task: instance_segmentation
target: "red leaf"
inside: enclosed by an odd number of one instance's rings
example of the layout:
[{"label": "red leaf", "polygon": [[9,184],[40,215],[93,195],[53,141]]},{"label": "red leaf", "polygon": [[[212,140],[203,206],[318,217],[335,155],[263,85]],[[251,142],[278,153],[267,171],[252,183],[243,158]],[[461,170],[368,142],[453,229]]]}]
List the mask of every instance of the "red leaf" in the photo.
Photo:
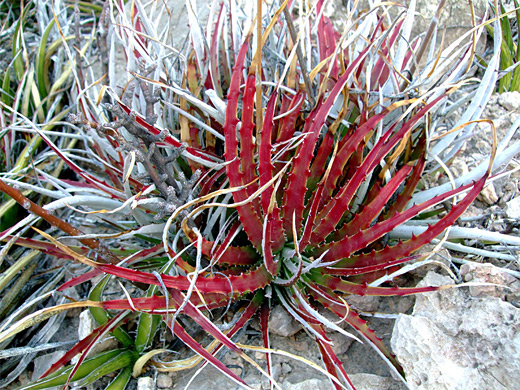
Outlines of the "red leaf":
[{"label": "red leaf", "polygon": [[[272,148],[271,141],[274,122],[274,115],[277,99],[277,93],[273,92],[266,109],[260,140],[259,165],[260,185],[262,187],[272,180],[274,168],[271,158],[272,154]],[[285,243],[285,238],[282,223],[280,216],[280,211],[276,203],[276,199],[274,199],[274,203],[271,207],[271,199],[276,185],[273,183],[261,193],[261,203],[264,215],[267,215],[267,228],[269,231],[269,238],[268,242],[264,239],[264,245],[270,245],[270,251],[275,253],[281,250]],[[268,270],[274,271],[274,268],[267,267]]]},{"label": "red leaf", "polygon": [[316,245],[324,240],[334,229],[347,210],[349,205],[356,193],[359,187],[367,176],[394,147],[401,141],[417,122],[433,108],[439,101],[446,96],[442,95],[435,99],[424,107],[405,123],[401,127],[394,135],[393,130],[398,123],[394,124],[380,139],[364,160],[362,165],[356,169],[355,174],[320,213],[317,218],[319,224],[316,228],[311,237],[311,244]]},{"label": "red leaf", "polygon": [[[260,313],[260,328],[261,328],[263,344],[265,349],[270,349],[269,329],[268,325],[270,312],[269,302],[263,302]],[[268,371],[269,375],[272,375],[272,364],[271,353],[266,352],[266,358]]]},{"label": "red leaf", "polygon": [[[242,118],[240,130],[240,158],[242,177],[242,184],[247,184],[253,182],[257,177],[254,159],[255,144],[253,140],[253,133],[255,125],[254,118],[254,101],[256,89],[256,79],[253,73],[247,76],[246,84],[243,96],[242,109]],[[251,195],[259,188],[256,182],[246,188],[247,195]],[[254,208],[259,212],[258,208]]]},{"label": "red leaf", "polygon": [[[337,356],[333,350],[331,345],[326,343],[319,339],[317,339],[318,346],[324,363],[327,370],[330,374],[339,379],[340,379],[338,373],[342,375],[340,376],[347,382],[351,389],[356,390],[349,378],[345,370],[341,361]],[[322,335],[322,337],[326,338],[326,334],[322,325],[312,325],[313,329]],[[332,380],[332,383],[337,390],[341,390],[344,388]]]},{"label": "red leaf", "polygon": [[[348,257],[357,251],[362,249],[393,229],[419,214],[421,212],[436,204],[473,186],[473,187],[460,202],[453,206],[449,213],[436,223],[432,225],[424,232],[399,247],[388,247],[392,249],[385,249],[391,257],[393,252],[395,256],[387,260],[391,261],[406,256],[428,243],[448,227],[452,225],[456,220],[474,200],[481,191],[486,181],[488,175],[486,172],[485,176],[473,185],[466,185],[437,196],[423,203],[416,205],[401,213],[396,214],[392,218],[377,223],[370,228],[353,235],[345,238],[337,242],[325,245],[319,248],[318,252],[328,251],[324,258],[324,262],[333,261]],[[342,267],[341,261],[337,266]]]},{"label": "red leaf", "polygon": [[326,308],[335,314],[340,318],[344,318],[346,322],[359,332],[360,335],[377,351],[394,366],[400,375],[404,377],[404,373],[401,367],[395,358],[386,347],[383,343],[381,339],[377,337],[374,331],[368,327],[367,322],[363,320],[352,310],[345,306],[344,301],[343,302],[335,298],[334,292],[322,286],[312,285],[309,293]]},{"label": "red leaf", "polygon": [[404,19],[401,19],[395,26],[391,36],[383,41],[380,51],[380,57],[374,66],[372,70],[371,79],[371,88],[372,90],[376,88],[376,85],[380,87],[387,81],[390,71],[389,67],[386,62],[391,63],[391,59],[388,58],[389,50],[394,44],[401,31],[402,24],[404,23]]},{"label": "red leaf", "polygon": [[[303,91],[299,91],[292,99],[289,106],[286,111],[280,111],[288,113],[282,118],[282,122],[278,131],[276,138],[276,143],[282,143],[289,140],[294,135],[296,120],[301,113],[301,108],[305,99],[305,95]],[[285,102],[289,98],[284,95],[282,98],[282,109]]]},{"label": "red leaf", "polygon": [[[323,1],[321,0],[316,3],[317,9],[317,14],[321,16],[318,22],[318,36],[318,46],[320,57],[320,62],[333,55],[337,46],[335,36],[335,32],[331,22],[329,18],[323,15],[322,10]],[[338,64],[336,58],[331,58],[331,68],[330,75],[334,80],[337,79],[339,69]]]},{"label": "red leaf", "polygon": [[[210,276],[206,277],[198,276],[195,286],[201,293],[217,293],[229,295],[231,293],[243,294],[249,292],[265,287],[271,280],[271,276],[266,270],[264,266],[261,266],[256,269],[238,276],[231,276],[227,277],[217,276]],[[161,286],[161,283],[154,274],[134,270],[112,265],[108,265],[96,263],[95,267],[105,273],[117,276],[128,280]],[[184,276],[179,276],[161,275],[162,281],[166,287],[181,290],[186,290],[190,287],[190,282],[188,278]]]},{"label": "red leaf", "polygon": [[285,200],[283,208],[284,216],[284,227],[287,234],[291,237],[293,218],[293,213],[296,218],[296,232],[300,230],[301,226],[307,180],[309,176],[309,167],[314,154],[314,149],[322,128],[335,101],[338,96],[342,91],[354,71],[367,54],[370,47],[366,47],[358,56],[347,69],[337,82],[325,101],[321,99],[317,102],[316,108],[306,120],[303,132],[306,136],[294,159],[285,195]]},{"label": "red leaf", "polygon": [[[232,187],[239,187],[244,184],[243,177],[240,167],[240,162],[238,152],[238,144],[236,134],[238,122],[237,113],[240,88],[245,58],[249,45],[249,39],[246,39],[239,52],[234,68],[230,86],[227,95],[228,101],[226,111],[226,118],[224,126],[225,142],[225,158],[227,163],[226,168],[227,176]],[[237,207],[239,217],[250,240],[257,249],[261,249],[262,237],[262,222],[250,201],[247,204]],[[243,188],[233,193],[234,202],[241,202],[248,198],[247,191]],[[244,99],[248,99],[247,95]]]},{"label": "red leaf", "polygon": [[124,313],[119,313],[101,326],[95,329],[87,336],[76,344],[59,359],[46,371],[39,377],[39,379],[43,378],[51,374],[67,364],[73,357],[82,352],[84,352],[69,375],[69,381],[73,376],[87,355],[87,351],[91,349],[99,338],[100,337],[117,326],[121,318]]},{"label": "red leaf", "polygon": [[[215,357],[207,351],[187,333],[183,327],[176,321],[172,325],[171,321],[167,324],[172,330],[175,335],[182,341],[192,350],[202,357],[208,362],[236,382],[247,386],[245,382]],[[169,321],[166,317],[164,321]]]},{"label": "red leaf", "polygon": [[226,242],[220,245],[214,245],[216,244],[203,238],[202,247],[201,249],[203,254],[208,256],[209,260],[218,259],[218,265],[235,266],[243,266],[255,264],[259,258],[256,252],[250,247],[242,247],[226,246]]},{"label": "red leaf", "polygon": [[313,276],[313,280],[320,285],[327,287],[335,291],[339,291],[360,296],[401,296],[417,294],[426,292],[437,291],[440,287],[433,286],[417,287],[373,287],[349,282],[340,278],[323,274],[320,276]]},{"label": "red leaf", "polygon": [[356,233],[361,229],[367,229],[375,218],[379,215],[392,195],[395,193],[412,169],[411,165],[404,165],[378,193],[375,199],[354,216],[352,220],[341,228],[335,235],[335,237],[343,237],[350,236]]}]

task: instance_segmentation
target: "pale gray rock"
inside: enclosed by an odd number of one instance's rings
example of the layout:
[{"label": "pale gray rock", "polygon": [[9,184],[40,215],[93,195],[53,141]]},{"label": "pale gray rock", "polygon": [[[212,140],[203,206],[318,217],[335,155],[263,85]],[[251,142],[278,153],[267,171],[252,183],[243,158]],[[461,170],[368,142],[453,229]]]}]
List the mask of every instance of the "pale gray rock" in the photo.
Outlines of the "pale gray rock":
[{"label": "pale gray rock", "polygon": [[499,95],[498,99],[498,103],[502,106],[507,110],[512,111],[516,111],[520,110],[520,93],[517,91],[514,91],[510,92],[505,92]]},{"label": "pale gray rock", "polygon": [[[214,389],[233,389],[237,388],[237,383],[236,383],[211,365],[207,365],[202,371],[198,371],[200,367],[185,371],[180,371],[175,378],[172,387],[169,387],[173,390],[184,390],[189,383],[188,389],[192,390],[205,389],[209,388]],[[246,375],[243,379],[252,389],[259,390],[268,389],[270,388],[268,379],[255,370],[253,373]],[[238,373],[240,377],[241,372]]]},{"label": "pale gray rock", "polygon": [[517,197],[513,199],[506,203],[505,213],[508,218],[516,219],[520,219],[520,197]]},{"label": "pale gray rock", "polygon": [[56,351],[54,352],[37,357],[33,362],[34,366],[33,372],[31,378],[32,381],[39,379],[41,375],[45,373],[50,367],[64,355],[66,351]]},{"label": "pale gray rock", "polygon": [[282,366],[282,374],[287,374],[291,372],[292,370],[291,364],[283,362],[281,366]]},{"label": "pale gray rock", "polygon": [[291,317],[286,311],[283,307],[278,305],[273,308],[270,315],[269,322],[269,331],[273,334],[285,337],[291,336],[295,334],[301,330],[300,324]]},{"label": "pale gray rock", "polygon": [[406,386],[401,382],[399,382],[390,377],[383,377],[371,374],[365,373],[361,373],[357,374],[349,375],[350,380],[357,390],[405,390]]},{"label": "pale gray rock", "polygon": [[85,310],[80,313],[79,318],[78,335],[80,341],[89,335],[90,335],[95,328],[95,321],[92,316],[89,310]]},{"label": "pale gray rock", "polygon": [[484,286],[473,286],[469,287],[469,292],[471,296],[476,297],[487,297],[485,296],[503,297],[507,294],[518,294],[520,291],[520,281],[509,273],[503,271],[502,269],[491,264],[471,263],[466,263],[461,267],[460,272],[466,282],[479,282],[498,285],[499,286],[482,285]]},{"label": "pale gray rock", "polygon": [[[413,315],[400,315],[396,322],[391,341],[392,348],[403,367],[411,389],[428,390],[517,389],[520,382],[520,310],[496,297],[475,298],[470,295],[467,288],[463,287],[417,295]],[[420,284],[421,286],[434,285],[445,285],[454,283],[449,277],[430,272]]]},{"label": "pale gray rock", "polygon": [[301,382],[296,383],[292,383],[286,382],[282,387],[287,390],[327,390],[331,389],[331,384],[329,380],[325,379],[318,379],[314,378],[312,379],[308,379]]},{"label": "pale gray rock", "polygon": [[139,377],[137,383],[137,390],[155,390],[155,384],[153,378],[149,377]]},{"label": "pale gray rock", "polygon": [[277,363],[273,365],[272,364],[272,369],[271,376],[275,379],[273,380],[278,381],[280,376],[282,372],[282,367],[281,363]]},{"label": "pale gray rock", "polygon": [[459,177],[465,175],[469,173],[469,168],[467,164],[464,160],[463,158],[456,156],[452,164],[450,164],[450,169],[455,177]]},{"label": "pale gray rock", "polygon": [[171,388],[173,384],[173,382],[172,377],[167,374],[163,373],[159,373],[157,376],[157,378],[156,383],[158,388]]},{"label": "pale gray rock", "polygon": [[[357,390],[405,390],[406,388],[404,384],[396,381],[389,377],[381,377],[376,375],[364,373],[349,375],[349,378],[356,389]],[[330,381],[324,378],[322,379],[312,378],[296,383],[292,383],[286,382],[282,388],[289,390],[328,390],[333,388]]]},{"label": "pale gray rock", "polygon": [[332,349],[338,356],[345,354],[354,341],[354,339],[338,332],[334,331],[327,334],[327,337],[333,342]]}]

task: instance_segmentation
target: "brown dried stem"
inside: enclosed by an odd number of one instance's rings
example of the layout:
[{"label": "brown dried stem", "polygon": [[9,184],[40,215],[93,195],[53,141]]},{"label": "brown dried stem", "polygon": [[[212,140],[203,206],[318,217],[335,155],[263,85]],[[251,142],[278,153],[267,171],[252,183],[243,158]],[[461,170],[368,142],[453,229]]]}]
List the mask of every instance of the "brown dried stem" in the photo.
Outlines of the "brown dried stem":
[{"label": "brown dried stem", "polygon": [[300,66],[302,73],[307,94],[312,106],[316,105],[315,104],[315,98],[313,93],[312,86],[308,73],[305,66],[306,61],[300,46],[297,41],[298,37],[289,11],[286,6],[283,11],[287,24],[290,35],[292,40],[295,45],[298,45],[296,49],[296,53]]},{"label": "brown dried stem", "polygon": [[[59,218],[53,215],[48,211],[33,202],[26,197],[17,189],[8,185],[1,180],[0,181],[0,191],[11,197],[25,209],[30,212],[40,217],[52,225],[58,228],[70,236],[77,236],[82,235],[85,233]],[[108,263],[116,264],[120,262],[117,256],[116,256],[97,239],[87,238],[78,239],[79,242],[88,247],[97,253],[101,261]]]}]

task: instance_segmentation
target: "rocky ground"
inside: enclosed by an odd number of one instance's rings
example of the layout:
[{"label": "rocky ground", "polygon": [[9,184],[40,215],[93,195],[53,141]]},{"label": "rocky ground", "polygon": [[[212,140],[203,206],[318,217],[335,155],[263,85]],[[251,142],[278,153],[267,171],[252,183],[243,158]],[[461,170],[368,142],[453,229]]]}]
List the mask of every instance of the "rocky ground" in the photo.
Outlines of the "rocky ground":
[{"label": "rocky ground", "polygon": [[[366,318],[385,343],[390,346],[405,370],[410,388],[428,390],[517,389],[520,378],[520,284],[517,277],[520,266],[517,262],[474,256],[471,263],[460,266],[460,277],[467,282],[493,283],[504,287],[475,285],[424,294],[416,297],[352,298],[348,303],[367,314]],[[518,235],[520,222],[520,164],[513,162],[508,168],[514,171],[490,183],[478,200],[465,213],[462,224],[468,227],[478,227],[507,234]],[[330,333],[336,353],[344,361],[346,370],[358,390],[397,390],[407,388],[404,384],[395,379],[385,364],[371,348],[337,333]],[[236,389],[235,385],[213,368],[207,367],[200,372],[196,369],[168,374],[149,369],[141,378],[131,381],[129,389],[150,390],[155,388],[182,389],[191,381],[190,389]],[[320,364],[319,353],[311,337],[280,308],[275,308],[270,318],[271,342],[273,348],[289,352]],[[274,356],[274,378],[287,390],[318,390],[331,388],[329,380],[323,375],[301,362],[287,357]],[[520,93],[494,95],[482,117],[493,118],[499,137],[503,137],[520,112]],[[490,151],[490,130],[484,130],[468,141],[466,146],[450,167],[456,176],[465,173]],[[77,340],[92,330],[94,325],[88,312],[72,312],[67,314],[62,327],[53,340]],[[254,368],[229,353],[220,355],[221,360],[256,389],[270,389],[268,381]],[[420,281],[419,285],[438,285],[451,284],[455,282],[441,266],[413,271],[410,282]],[[49,354],[42,354],[11,388],[16,388],[38,376],[64,352],[59,351]],[[258,324],[253,321],[243,331],[237,341],[251,345],[262,345]],[[437,260],[449,263],[463,256],[459,253],[443,249],[436,256]],[[108,378],[91,385],[91,389],[105,388]],[[106,340],[97,350],[114,347],[114,341]],[[252,353],[257,361],[265,363],[265,355]],[[516,257],[520,248],[510,247],[509,252]],[[431,8],[424,1],[423,12],[426,16]],[[450,15],[459,16],[454,7]],[[462,27],[466,20],[454,22]]]}]

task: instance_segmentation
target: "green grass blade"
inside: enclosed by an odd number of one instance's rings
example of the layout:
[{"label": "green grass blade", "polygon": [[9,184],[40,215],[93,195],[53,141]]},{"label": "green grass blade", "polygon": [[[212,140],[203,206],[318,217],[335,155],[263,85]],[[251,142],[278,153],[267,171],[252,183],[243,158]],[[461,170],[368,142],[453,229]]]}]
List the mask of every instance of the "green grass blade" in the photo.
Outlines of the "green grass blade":
[{"label": "green grass blade", "polygon": [[[109,280],[110,280],[110,276],[107,275],[92,289],[89,295],[89,299],[95,301],[101,301],[102,294]],[[134,344],[134,341],[128,333],[119,327],[115,329],[110,333],[119,341],[120,341],[125,348],[130,346]],[[105,310],[101,308],[91,307],[90,306],[89,310],[93,317],[99,325],[102,325],[108,321],[110,317],[109,313]]]},{"label": "green grass blade", "polygon": [[512,76],[510,91],[516,91],[520,92],[520,66],[517,66],[514,70]]},{"label": "green grass blade", "polygon": [[[505,40],[502,40],[500,60],[500,70],[504,70],[513,65],[513,60],[511,56],[511,53],[507,44]],[[511,73],[503,75],[499,82],[499,94],[510,90],[512,77]]]},{"label": "green grass blade", "polygon": [[125,389],[131,377],[132,371],[132,367],[128,366],[129,367],[124,368],[118,375],[105,389],[106,390],[121,390]]},{"label": "green grass blade", "polygon": [[79,385],[79,387],[83,387],[88,385],[100,378],[113,372],[123,368],[132,368],[134,364],[137,359],[138,355],[135,351],[128,350],[124,350],[118,355],[114,357],[110,360],[94,369],[85,377],[83,379]]},{"label": "green grass blade", "polygon": [[[520,4],[518,4],[518,0],[514,0],[515,7],[516,9],[515,13],[516,17],[516,24],[518,27],[518,23],[520,23]],[[517,41],[516,44],[516,58],[517,62],[520,57],[520,46]]]},{"label": "green grass blade", "polygon": [[53,18],[50,23],[45,30],[41,38],[40,44],[36,59],[36,71],[38,87],[39,94],[41,99],[43,99],[48,95],[48,91],[50,88],[48,81],[48,77],[46,71],[45,62],[47,45],[47,41],[49,37],[51,31],[55,24],[55,20]]},{"label": "green grass blade", "polygon": [[[101,354],[93,358],[87,360],[81,365],[72,378],[73,382],[84,378],[89,383],[93,382],[92,377],[105,375],[116,370],[129,365],[134,357],[132,351],[122,350],[112,350]],[[46,377],[22,387],[18,390],[35,390],[44,389],[57,386],[62,386],[66,383],[71,372],[74,366],[70,365]],[[104,374],[99,375],[101,370]]]},{"label": "green grass blade", "polygon": [[510,24],[509,19],[507,15],[507,11],[503,5],[504,4],[500,4],[501,12],[503,16],[502,16],[500,20],[502,28],[502,31],[503,37],[507,45],[507,46],[512,54],[515,52],[513,40],[513,35]]},{"label": "green grass blade", "polygon": [[11,106],[13,102],[13,98],[14,94],[10,87],[10,75],[11,77],[10,67],[8,67],[5,71],[2,83],[2,91],[1,100],[5,105],[10,106]]},{"label": "green grass blade", "polygon": [[22,24],[23,16],[21,16],[17,23],[13,37],[12,56],[13,54],[13,66],[17,80],[21,81],[23,77],[25,71],[22,56],[22,45],[21,40],[23,39],[22,34]]},{"label": "green grass blade", "polygon": [[30,263],[42,253],[37,250],[33,250],[26,253],[22,256],[7,270],[0,275],[0,292],[9,284],[18,273],[20,271]]},{"label": "green grass blade", "polygon": [[139,318],[136,338],[135,343],[135,347],[138,352],[144,352],[150,346],[152,342],[158,327],[161,321],[161,315],[154,315],[146,313],[140,313]]}]

